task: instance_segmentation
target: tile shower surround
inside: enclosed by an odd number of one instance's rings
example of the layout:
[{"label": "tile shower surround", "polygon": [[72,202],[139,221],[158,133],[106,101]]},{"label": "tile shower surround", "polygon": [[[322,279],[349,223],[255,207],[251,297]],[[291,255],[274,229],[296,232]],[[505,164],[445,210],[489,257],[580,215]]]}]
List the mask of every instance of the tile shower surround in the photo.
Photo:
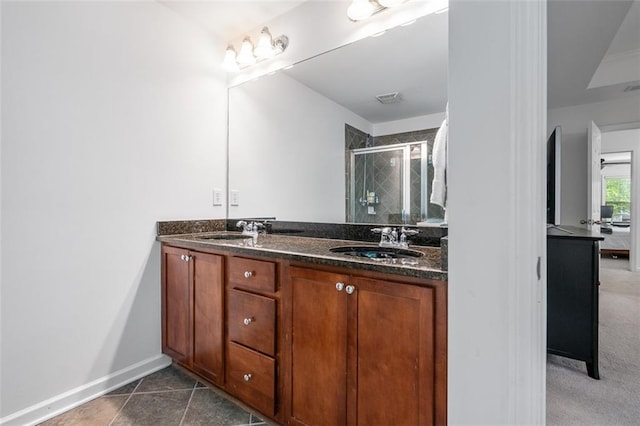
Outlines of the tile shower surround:
[{"label": "tile shower surround", "polygon": [[103,396],[88,402],[40,424],[44,426],[117,426],[121,425],[134,426],[148,425],[161,426],[217,425],[232,426],[266,425],[270,424],[236,404],[229,396],[216,389],[211,389],[186,373],[179,367],[171,366],[130,383]]},{"label": "tile shower surround", "polygon": [[[367,207],[356,202],[352,223],[386,223],[390,222],[389,218],[399,214],[398,208],[394,208],[394,198],[391,194],[396,193],[399,186],[398,179],[394,179],[389,171],[390,153],[385,155],[377,156],[374,161],[372,175],[387,176],[385,180],[375,182],[375,187],[370,188],[378,194],[381,201],[376,207],[376,215],[368,215]],[[351,197],[359,198],[362,192],[364,177],[362,167],[356,167],[355,171],[351,170],[350,154],[353,149],[366,148],[367,134],[345,123],[345,154],[346,174],[345,178],[346,186],[346,211],[350,211]],[[377,147],[423,141],[427,141],[428,152],[432,153],[434,141],[438,128],[431,128],[418,131],[407,132],[373,137],[370,147]],[[421,170],[419,161],[412,161],[410,172],[411,194],[421,194]],[[416,222],[421,220],[421,214],[420,197],[412,197],[411,204],[412,215],[410,222]],[[444,212],[440,206],[429,203],[428,208],[432,217],[444,217]],[[433,167],[430,162],[427,168],[427,181],[431,182],[433,178]],[[356,193],[351,195],[351,173],[356,173],[355,180]]]}]

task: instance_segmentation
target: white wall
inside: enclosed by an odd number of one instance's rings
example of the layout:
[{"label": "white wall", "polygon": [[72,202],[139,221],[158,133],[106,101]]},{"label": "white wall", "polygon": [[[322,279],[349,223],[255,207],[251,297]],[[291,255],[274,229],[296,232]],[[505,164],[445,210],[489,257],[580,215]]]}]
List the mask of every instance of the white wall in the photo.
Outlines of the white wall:
[{"label": "white wall", "polygon": [[616,100],[588,104],[570,107],[552,109],[548,111],[548,133],[549,135],[555,126],[562,126],[562,152],[561,223],[568,225],[579,225],[580,219],[586,219],[587,203],[587,129],[590,121],[594,121],[600,127],[616,124],[640,121],[640,95],[635,95]]},{"label": "white wall", "polygon": [[399,133],[421,130],[440,127],[445,117],[445,112],[438,113],[387,122],[375,123],[373,125],[373,136],[378,136]]},{"label": "white wall", "polygon": [[212,207],[212,187],[226,187],[226,84],[211,54],[224,48],[156,2],[2,2],[2,13],[1,254],[1,419],[8,424],[26,424],[113,384],[118,380],[167,364],[160,354],[160,282],[159,245],[154,241],[156,220],[224,217],[224,207]]},{"label": "white wall", "polygon": [[249,217],[275,217],[279,220],[287,220],[319,222],[345,222],[345,123],[368,133],[372,132],[370,123],[341,106],[282,73],[278,73],[229,89],[229,145],[230,161],[229,189],[240,191],[240,202],[238,206],[230,206],[229,213],[230,218]]}]

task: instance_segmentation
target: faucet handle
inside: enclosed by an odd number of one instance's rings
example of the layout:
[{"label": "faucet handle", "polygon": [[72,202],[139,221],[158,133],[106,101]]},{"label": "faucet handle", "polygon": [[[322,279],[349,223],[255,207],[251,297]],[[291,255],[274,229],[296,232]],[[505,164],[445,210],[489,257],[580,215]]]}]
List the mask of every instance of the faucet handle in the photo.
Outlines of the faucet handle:
[{"label": "faucet handle", "polygon": [[236,223],[236,228],[244,230],[247,224],[247,222],[243,220],[241,220]]},{"label": "faucet handle", "polygon": [[389,227],[384,227],[382,228],[375,228],[371,229],[371,232],[380,234],[387,235],[391,233],[391,228]]},{"label": "faucet handle", "polygon": [[407,235],[407,236],[411,235],[415,235],[419,234],[419,232],[418,230],[410,229],[403,227],[401,229],[401,233]]}]

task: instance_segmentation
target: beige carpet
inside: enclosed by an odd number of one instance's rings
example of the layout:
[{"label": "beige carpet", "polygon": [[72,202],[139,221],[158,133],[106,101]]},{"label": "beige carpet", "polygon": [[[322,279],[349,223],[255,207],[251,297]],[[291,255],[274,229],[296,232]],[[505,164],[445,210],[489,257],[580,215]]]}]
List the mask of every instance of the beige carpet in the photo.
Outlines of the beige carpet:
[{"label": "beige carpet", "polygon": [[600,358],[599,369],[601,380],[594,380],[587,376],[585,363],[549,355],[547,365],[547,425],[640,425],[640,272],[629,272],[627,259],[602,258],[600,277],[601,282],[600,291],[599,354]]}]

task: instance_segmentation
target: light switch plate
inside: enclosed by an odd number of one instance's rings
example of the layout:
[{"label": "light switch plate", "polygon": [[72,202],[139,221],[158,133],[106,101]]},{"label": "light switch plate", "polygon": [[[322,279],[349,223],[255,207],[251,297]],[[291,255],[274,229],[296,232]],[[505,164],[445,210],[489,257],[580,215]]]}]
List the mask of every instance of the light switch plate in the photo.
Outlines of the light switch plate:
[{"label": "light switch plate", "polygon": [[222,198],[222,190],[218,188],[214,188],[213,191],[213,206],[222,206],[223,203]]},{"label": "light switch plate", "polygon": [[239,197],[240,193],[239,190],[231,190],[230,193],[230,205],[233,206],[239,206]]}]

